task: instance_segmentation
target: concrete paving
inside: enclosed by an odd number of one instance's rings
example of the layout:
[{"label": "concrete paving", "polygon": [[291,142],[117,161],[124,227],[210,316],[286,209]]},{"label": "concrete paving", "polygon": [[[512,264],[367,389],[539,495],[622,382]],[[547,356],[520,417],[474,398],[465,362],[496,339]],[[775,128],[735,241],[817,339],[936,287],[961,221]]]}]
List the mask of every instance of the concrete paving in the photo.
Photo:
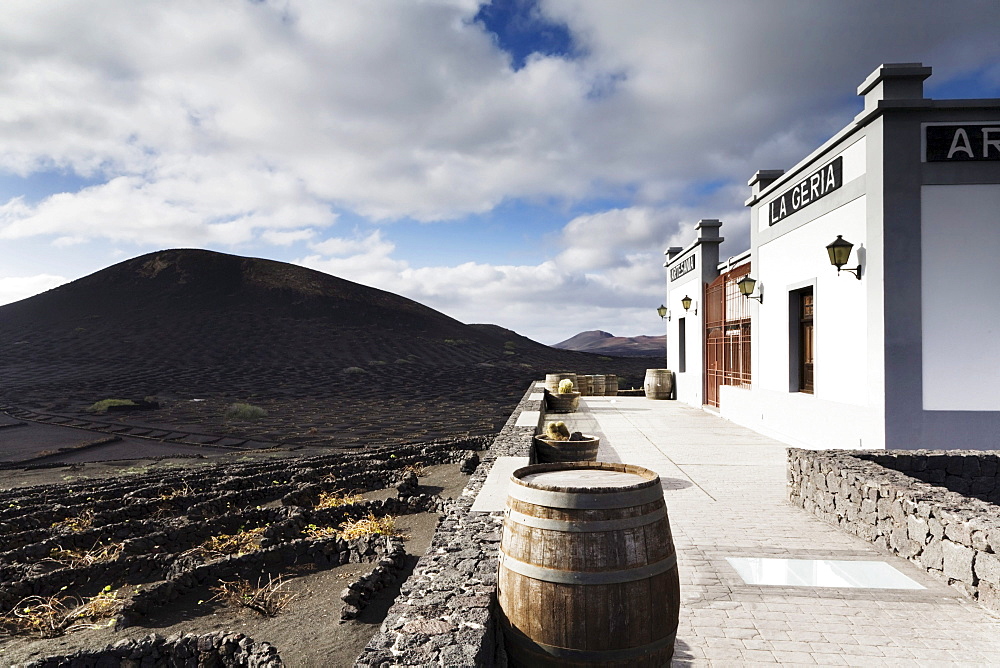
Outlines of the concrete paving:
[{"label": "concrete paving", "polygon": [[[646,466],[661,475],[679,564],[682,600],[674,666],[756,665],[760,664],[886,666],[1000,665],[1000,619],[908,561],[880,551],[871,544],[827,524],[788,503],[786,489],[786,445],[695,408],[673,401],[652,401],[642,397],[583,397],[579,413],[559,416],[573,429],[601,436],[599,459]],[[757,557],[885,562],[925,588],[921,589],[879,589],[838,587],[747,585],[726,557]]]}]

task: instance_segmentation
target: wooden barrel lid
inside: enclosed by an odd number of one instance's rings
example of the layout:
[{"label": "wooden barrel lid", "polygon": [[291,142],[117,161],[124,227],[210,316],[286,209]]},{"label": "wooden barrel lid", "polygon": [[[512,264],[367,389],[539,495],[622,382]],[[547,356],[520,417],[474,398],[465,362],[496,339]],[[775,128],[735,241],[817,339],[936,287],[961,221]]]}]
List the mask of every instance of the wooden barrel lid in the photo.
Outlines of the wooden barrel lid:
[{"label": "wooden barrel lid", "polygon": [[649,469],[632,465],[603,462],[567,462],[565,463],[537,464],[517,469],[512,474],[507,496],[529,503],[556,508],[592,509],[629,507],[663,499],[659,476]]},{"label": "wooden barrel lid", "polygon": [[532,486],[554,487],[584,487],[595,491],[599,489],[630,487],[645,482],[643,477],[634,473],[594,469],[575,469],[537,472],[525,475],[520,478],[523,482],[528,483]]}]

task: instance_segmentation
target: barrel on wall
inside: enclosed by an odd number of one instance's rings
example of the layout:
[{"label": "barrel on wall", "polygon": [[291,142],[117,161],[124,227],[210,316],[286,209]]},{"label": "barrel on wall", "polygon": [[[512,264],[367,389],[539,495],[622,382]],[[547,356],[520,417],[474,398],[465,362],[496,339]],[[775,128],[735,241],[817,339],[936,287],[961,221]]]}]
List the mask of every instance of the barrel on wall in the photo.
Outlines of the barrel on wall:
[{"label": "barrel on wall", "polygon": [[659,477],[653,471],[635,466],[602,462],[576,462],[563,464],[541,464],[520,468],[512,474],[501,541],[498,596],[509,664],[523,667],[596,665],[633,668],[669,666],[676,634],[680,599],[676,557]]},{"label": "barrel on wall", "polygon": [[605,375],[592,375],[592,383],[593,387],[592,392],[594,396],[605,396]]},{"label": "barrel on wall", "polygon": [[647,369],[644,381],[644,389],[646,397],[650,399],[670,399],[673,395],[673,373],[668,369]]},{"label": "barrel on wall", "polygon": [[583,396],[592,396],[593,394],[592,377],[588,375],[578,375],[579,390]]},{"label": "barrel on wall", "polygon": [[599,437],[591,435],[582,435],[583,439],[559,441],[547,439],[544,435],[537,435],[535,439],[535,454],[538,462],[545,463],[587,461],[596,461],[600,443]]},{"label": "barrel on wall", "polygon": [[605,396],[617,396],[618,392],[618,377],[614,374],[607,374],[605,377]]}]

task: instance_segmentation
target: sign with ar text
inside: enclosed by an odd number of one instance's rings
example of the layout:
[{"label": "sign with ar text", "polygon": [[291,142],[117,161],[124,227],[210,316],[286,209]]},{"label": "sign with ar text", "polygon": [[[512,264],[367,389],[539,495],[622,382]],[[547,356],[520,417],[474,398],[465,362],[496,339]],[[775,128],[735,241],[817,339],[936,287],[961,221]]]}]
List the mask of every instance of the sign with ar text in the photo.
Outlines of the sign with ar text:
[{"label": "sign with ar text", "polygon": [[790,215],[804,208],[842,186],[843,180],[843,156],[839,156],[832,161],[804,179],[772,201],[769,206],[769,224],[773,225]]},{"label": "sign with ar text", "polygon": [[936,125],[925,126],[926,162],[993,161],[1000,161],[1000,121],[986,124]]},{"label": "sign with ar text", "polygon": [[670,277],[671,281],[675,281],[678,278],[695,269],[695,255],[692,255],[670,268]]}]

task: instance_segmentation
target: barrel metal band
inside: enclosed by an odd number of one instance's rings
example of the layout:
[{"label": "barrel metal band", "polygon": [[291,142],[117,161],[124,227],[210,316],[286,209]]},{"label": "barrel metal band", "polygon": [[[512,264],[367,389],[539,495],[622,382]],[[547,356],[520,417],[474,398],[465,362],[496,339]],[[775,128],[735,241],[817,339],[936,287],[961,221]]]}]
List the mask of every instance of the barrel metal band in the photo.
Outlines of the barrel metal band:
[{"label": "barrel metal band", "polygon": [[555,508],[578,509],[605,509],[631,507],[663,499],[663,490],[658,484],[630,491],[606,493],[582,493],[549,491],[528,487],[518,484],[511,484],[508,489],[508,495],[512,498],[532,504]]},{"label": "barrel metal band", "polygon": [[513,640],[515,644],[530,652],[543,653],[555,658],[583,663],[591,663],[596,664],[637,659],[659,651],[673,644],[676,639],[676,630],[665,636],[645,645],[634,647],[605,650],[582,650],[548,645],[529,638],[521,631],[512,627],[505,619],[506,632],[507,640]]},{"label": "barrel metal band", "polygon": [[575,532],[599,532],[635,528],[655,523],[667,517],[666,507],[660,507],[654,511],[639,516],[610,520],[565,520],[533,517],[513,510],[508,510],[507,515],[515,524],[529,527],[570,533]]},{"label": "barrel metal band", "polygon": [[643,580],[666,572],[676,567],[676,553],[659,561],[639,567],[613,571],[595,571],[581,572],[547,568],[523,562],[508,556],[501,549],[500,556],[500,567],[535,580],[559,584],[599,585],[622,583]]}]

